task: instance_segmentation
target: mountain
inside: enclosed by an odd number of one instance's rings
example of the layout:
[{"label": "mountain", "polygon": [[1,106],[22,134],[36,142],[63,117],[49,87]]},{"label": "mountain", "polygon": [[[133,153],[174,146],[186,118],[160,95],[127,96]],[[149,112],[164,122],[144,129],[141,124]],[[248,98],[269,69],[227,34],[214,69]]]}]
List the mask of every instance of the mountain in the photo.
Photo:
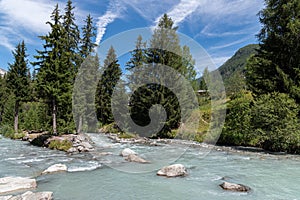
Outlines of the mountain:
[{"label": "mountain", "polygon": [[0,68],[0,76],[3,76],[6,72],[6,71]]},{"label": "mountain", "polygon": [[242,90],[247,88],[246,85],[245,78],[244,74],[247,61],[250,57],[251,55],[256,54],[256,50],[260,48],[258,44],[251,44],[241,48],[228,60],[221,66],[218,69],[223,79],[224,84],[226,91],[227,94],[230,95],[234,94]]},{"label": "mountain", "polygon": [[233,76],[234,73],[239,73],[244,71],[245,69],[246,63],[248,58],[252,55],[256,53],[256,49],[260,48],[258,44],[251,44],[249,45],[248,45],[239,49],[234,55],[221,66],[218,69],[222,77],[224,82],[226,82],[226,80]]}]

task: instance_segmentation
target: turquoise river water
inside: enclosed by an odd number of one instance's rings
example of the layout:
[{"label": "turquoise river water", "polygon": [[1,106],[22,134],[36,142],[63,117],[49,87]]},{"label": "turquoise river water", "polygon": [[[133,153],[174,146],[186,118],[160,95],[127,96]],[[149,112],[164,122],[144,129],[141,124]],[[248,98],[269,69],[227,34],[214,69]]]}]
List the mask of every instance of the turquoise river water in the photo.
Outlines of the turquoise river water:
[{"label": "turquoise river water", "polygon": [[[54,191],[54,200],[134,200],[139,199],[146,200],[150,199],[177,200],[253,200],[300,200],[300,156],[272,155],[264,153],[256,153],[219,150],[213,150],[203,157],[205,150],[198,148],[188,148],[174,163],[181,163],[187,167],[189,175],[185,177],[171,178],[156,176],[156,170],[151,170],[147,168],[147,164],[127,163],[119,156],[119,152],[128,146],[147,159],[151,158],[151,154],[146,154],[155,149],[155,152],[163,151],[164,146],[148,146],[129,144],[115,144],[103,135],[89,134],[98,148],[96,152],[110,152],[111,155],[103,155],[95,153],[88,153],[72,155],[65,154],[67,153],[31,146],[26,142],[9,140],[4,138],[0,138],[0,177],[11,176],[33,177],[37,178],[38,188],[33,191]],[[229,181],[246,185],[251,187],[252,191],[248,193],[239,193],[224,191],[219,186],[222,182],[221,177],[226,177]],[[41,172],[51,165],[61,163],[68,165],[68,172],[39,176]],[[145,172],[134,173],[118,169],[110,166],[126,166],[132,169],[139,169],[140,165],[146,166]]]}]

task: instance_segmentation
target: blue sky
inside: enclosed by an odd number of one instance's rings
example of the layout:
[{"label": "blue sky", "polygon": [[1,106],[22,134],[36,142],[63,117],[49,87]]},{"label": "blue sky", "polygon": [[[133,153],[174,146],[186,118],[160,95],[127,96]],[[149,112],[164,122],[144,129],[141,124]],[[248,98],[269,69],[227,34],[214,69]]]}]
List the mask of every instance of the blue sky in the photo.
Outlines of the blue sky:
[{"label": "blue sky", "polygon": [[[89,14],[91,14],[97,27],[97,37],[94,42],[100,43],[113,36],[121,32],[135,28],[150,27],[155,26],[159,18],[165,13],[169,14],[179,27],[178,31],[192,38],[206,50],[213,60],[216,66],[220,66],[238,50],[239,48],[251,43],[257,43],[256,35],[259,31],[261,27],[258,20],[257,13],[264,7],[263,0],[168,0],[164,1],[160,0],[87,0],[83,1],[77,0],[72,0],[76,8],[75,14],[78,25],[82,27],[84,18]],[[11,52],[20,41],[25,40],[27,47],[28,60],[34,61],[33,56],[36,55],[36,49],[42,50],[42,43],[37,36],[46,34],[49,30],[49,26],[45,24],[49,17],[56,3],[58,3],[62,11],[65,6],[66,0],[0,0],[0,68],[7,69],[9,63],[13,63],[13,58]]]}]

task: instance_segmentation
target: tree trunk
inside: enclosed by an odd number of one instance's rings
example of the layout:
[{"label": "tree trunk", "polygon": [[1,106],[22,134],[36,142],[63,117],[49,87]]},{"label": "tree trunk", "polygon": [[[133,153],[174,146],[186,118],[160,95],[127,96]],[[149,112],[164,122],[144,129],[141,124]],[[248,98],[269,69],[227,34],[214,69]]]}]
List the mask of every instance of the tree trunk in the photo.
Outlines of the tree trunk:
[{"label": "tree trunk", "polygon": [[83,120],[81,115],[79,118],[78,130],[77,131],[79,135],[82,131],[82,126]]},{"label": "tree trunk", "polygon": [[56,102],[53,98],[52,103],[52,113],[53,127],[53,133],[56,134],[57,134],[57,120],[56,122],[57,111]]},{"label": "tree trunk", "polygon": [[15,107],[14,122],[14,129],[15,133],[18,133],[18,123],[19,109],[19,103],[17,100],[15,103]]}]

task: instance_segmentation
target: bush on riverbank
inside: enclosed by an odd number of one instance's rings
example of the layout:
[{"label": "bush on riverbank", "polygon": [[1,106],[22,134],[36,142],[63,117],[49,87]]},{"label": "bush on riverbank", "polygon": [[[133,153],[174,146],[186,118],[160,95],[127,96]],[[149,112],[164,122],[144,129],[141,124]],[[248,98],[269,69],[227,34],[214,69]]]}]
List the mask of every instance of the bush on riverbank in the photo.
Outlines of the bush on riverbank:
[{"label": "bush on riverbank", "polygon": [[9,125],[5,125],[1,126],[0,130],[0,134],[4,136],[5,137],[12,139],[20,139],[24,137],[26,135],[23,133],[15,133],[14,129]]},{"label": "bush on riverbank", "polygon": [[299,112],[299,108],[294,99],[290,98],[287,94],[280,93],[274,93],[261,95],[256,101],[252,109],[252,126],[256,128],[253,129],[253,134],[261,136],[262,142],[262,146],[265,150],[276,151],[282,151],[290,153],[299,153],[300,141],[300,133],[299,129],[300,125],[299,120],[297,116]]},{"label": "bush on riverbank", "polygon": [[49,145],[48,147],[51,149],[53,149],[67,152],[72,146],[72,143],[70,141],[66,140],[61,140],[63,141],[57,140],[52,140]]}]

